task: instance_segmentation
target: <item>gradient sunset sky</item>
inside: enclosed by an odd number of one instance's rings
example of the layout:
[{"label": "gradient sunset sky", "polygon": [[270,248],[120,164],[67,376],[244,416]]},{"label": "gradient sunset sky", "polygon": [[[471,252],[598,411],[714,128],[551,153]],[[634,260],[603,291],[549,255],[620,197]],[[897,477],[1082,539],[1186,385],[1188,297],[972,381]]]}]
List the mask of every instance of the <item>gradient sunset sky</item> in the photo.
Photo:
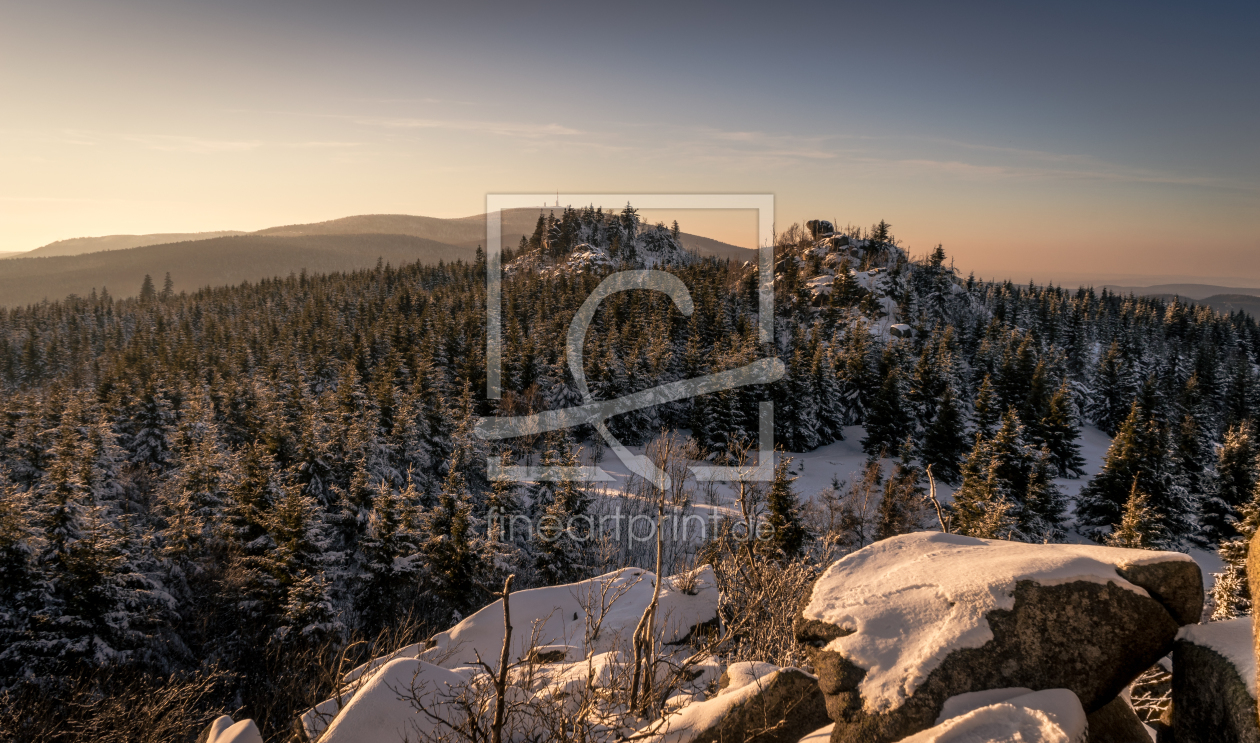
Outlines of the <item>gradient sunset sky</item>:
[{"label": "gradient sunset sky", "polygon": [[[499,3],[305,2],[45,1],[1,4],[0,50],[0,251],[28,250],[58,239],[89,235],[261,228],[372,212],[462,217],[483,211],[487,192],[768,192],[777,195],[777,225],[819,217],[866,225],[884,218],[914,254],[942,243],[964,273],[1023,281],[1155,283],[1177,279],[1260,287],[1260,3],[869,3],[865,4]],[[683,227],[745,245],[756,240],[747,219],[689,225]]]}]

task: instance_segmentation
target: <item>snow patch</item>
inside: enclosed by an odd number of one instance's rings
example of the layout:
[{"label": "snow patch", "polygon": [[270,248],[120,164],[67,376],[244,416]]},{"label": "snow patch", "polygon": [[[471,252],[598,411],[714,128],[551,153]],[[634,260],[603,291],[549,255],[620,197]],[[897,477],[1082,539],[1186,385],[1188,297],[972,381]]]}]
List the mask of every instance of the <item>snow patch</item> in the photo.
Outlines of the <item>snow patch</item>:
[{"label": "snow patch", "polygon": [[259,730],[253,721],[249,719],[234,723],[231,717],[222,716],[211,722],[206,743],[263,743],[263,739]]},{"label": "snow patch", "polygon": [[[900,743],[1079,743],[1085,739],[1086,727],[1086,715],[1078,699],[1070,690],[1051,689],[1013,696],[1007,700],[985,705],[944,721],[934,727],[904,739]],[[1026,689],[1004,689],[986,693],[1026,691]]]}]

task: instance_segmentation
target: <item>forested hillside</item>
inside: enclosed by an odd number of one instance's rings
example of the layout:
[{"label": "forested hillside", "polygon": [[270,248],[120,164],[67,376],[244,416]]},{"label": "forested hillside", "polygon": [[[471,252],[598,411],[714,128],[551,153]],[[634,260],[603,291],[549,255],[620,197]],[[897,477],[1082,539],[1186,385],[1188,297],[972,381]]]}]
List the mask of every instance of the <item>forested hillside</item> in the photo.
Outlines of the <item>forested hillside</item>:
[{"label": "forested hillside", "polygon": [[[663,430],[686,429],[714,461],[733,459],[757,433],[757,401],[774,400],[777,443],[799,452],[835,441],[846,426],[865,425],[864,450],[900,460],[887,479],[873,466],[889,508],[922,492],[925,466],[958,489],[949,515],[956,532],[1029,541],[1062,541],[1073,510],[1052,480],[1084,475],[1076,441],[1081,424],[1094,424],[1115,438],[1103,470],[1082,490],[1074,526],[1099,540],[1134,546],[1219,546],[1236,566],[1255,496],[1260,328],[1249,315],[1081,289],[987,283],[959,276],[941,247],[918,259],[906,255],[884,222],[869,229],[793,228],[776,245],[774,346],[757,342],[757,265],[686,255],[675,228],[644,225],[630,207],[619,213],[569,209],[543,220],[504,259],[504,399],[485,400],[485,261],[389,264],[345,273],[315,273],[189,293],[155,292],[122,301],[100,294],[0,311],[0,677],[11,726],[54,717],[81,727],[48,732],[51,739],[90,729],[92,714],[66,705],[79,694],[180,687],[195,690],[177,711],[192,729],[213,712],[242,708],[274,737],[328,688],[317,672],[352,641],[405,627],[421,640],[491,600],[480,589],[514,572],[525,587],[580,579],[640,559],[630,551],[597,551],[583,533],[550,540],[500,539],[491,513],[572,516],[596,507],[597,492],[572,484],[517,485],[487,479],[486,456],[531,463],[576,461],[589,430],[489,445],[472,434],[478,416],[532,412],[581,402],[563,356],[570,318],[612,268],[668,265],[690,289],[696,311],[685,317],[663,295],[628,291],[605,300],[585,341],[586,374],[596,398],[605,399],[777,355],[788,367],[784,380],[641,410],[608,421],[623,442],[646,444]],[[795,559],[824,537],[860,548],[841,518],[826,536],[801,515],[802,507],[782,467],[764,507],[796,536],[774,542],[766,559]],[[1229,612],[1245,606],[1245,590],[1237,584],[1221,595]],[[898,533],[896,514],[888,513],[881,537]]]}]

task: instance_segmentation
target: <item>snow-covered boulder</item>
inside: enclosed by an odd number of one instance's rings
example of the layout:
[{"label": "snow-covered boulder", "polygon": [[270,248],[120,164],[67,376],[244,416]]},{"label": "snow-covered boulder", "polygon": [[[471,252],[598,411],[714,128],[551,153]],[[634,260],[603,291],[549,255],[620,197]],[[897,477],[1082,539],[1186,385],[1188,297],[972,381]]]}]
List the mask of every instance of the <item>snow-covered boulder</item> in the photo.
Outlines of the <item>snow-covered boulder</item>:
[{"label": "snow-covered boulder", "polygon": [[[1078,698],[1068,690],[1058,689],[1030,692],[1026,689],[1001,689],[992,691],[980,701],[980,706],[966,705],[934,726],[904,739],[901,743],[1081,743],[1085,740],[1086,716]],[[1094,743],[1092,732],[1089,741]]]},{"label": "snow-covered boulder", "polygon": [[722,689],[711,699],[681,706],[679,712],[664,719],[657,734],[649,739],[655,743],[720,743],[724,741],[758,740],[767,743],[794,743],[828,721],[824,700],[815,677],[796,668],[781,668],[767,663],[744,662],[731,665],[722,676]]},{"label": "snow-covered boulder", "polygon": [[1256,661],[1252,646],[1252,617],[1184,627],[1178,634],[1174,649],[1172,725],[1174,739],[1179,743],[1260,743],[1260,729],[1257,724]]},{"label": "snow-covered boulder", "polygon": [[831,718],[837,722],[832,740],[871,743],[898,740],[933,726],[948,698],[970,692],[1013,687],[1072,690],[1088,713],[1102,708],[1168,650],[1179,626],[1202,609],[1200,568],[1185,554],[1077,545],[1034,545],[930,532],[886,539],[843,558],[820,575],[797,621],[797,636],[810,650]]}]

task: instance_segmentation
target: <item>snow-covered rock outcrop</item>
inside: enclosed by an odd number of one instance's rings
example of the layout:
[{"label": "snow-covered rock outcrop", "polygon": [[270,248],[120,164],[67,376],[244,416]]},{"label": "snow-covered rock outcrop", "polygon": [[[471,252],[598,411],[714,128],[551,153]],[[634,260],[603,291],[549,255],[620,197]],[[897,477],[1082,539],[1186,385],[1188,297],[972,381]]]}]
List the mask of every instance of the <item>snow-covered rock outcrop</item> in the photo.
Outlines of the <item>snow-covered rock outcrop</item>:
[{"label": "snow-covered rock outcrop", "polygon": [[1034,545],[934,533],[909,534],[879,542],[837,561],[819,578],[798,620],[798,638],[809,646],[831,716],[837,722],[833,741],[894,741],[933,726],[948,698],[964,693],[1011,687],[1038,689],[1067,688],[1077,695],[1087,713],[1101,709],[1168,650],[1179,626],[1198,616],[1203,597],[1199,567],[1183,554],[1078,545]]},{"label": "snow-covered rock outcrop", "polygon": [[631,210],[618,216],[608,213],[566,209],[558,221],[553,221],[535,248],[516,256],[503,267],[508,275],[531,271],[545,275],[568,274],[583,270],[654,269],[686,265],[698,258],[684,248],[675,233],[661,225],[652,226],[641,223]]},{"label": "snow-covered rock outcrop", "polygon": [[1253,650],[1252,617],[1243,617],[1238,619],[1186,626],[1178,633],[1174,651],[1172,727],[1174,738],[1179,743],[1260,743],[1260,728],[1257,724],[1256,658]]},{"label": "snow-covered rock outcrop", "polygon": [[[328,743],[393,743],[404,733],[414,738],[440,731],[441,725],[418,711],[418,706],[455,716],[447,721],[459,724],[457,697],[483,695],[488,678],[477,665],[478,658],[496,667],[504,639],[502,600],[487,606],[422,645],[412,645],[358,667],[344,677],[344,694],[319,704],[301,717],[301,725],[308,738]],[[514,673],[512,694],[523,710],[534,700],[540,708],[581,691],[588,682],[600,686],[623,682],[629,660],[632,635],[652,597],[655,575],[641,569],[624,569],[579,583],[514,592],[509,599],[512,631],[509,660],[519,666]],[[682,644],[695,629],[712,625],[717,620],[718,592],[712,568],[705,567],[663,580],[656,617],[657,636],[668,652],[674,646],[684,658],[692,651]],[[691,663],[691,674],[672,706],[680,710],[685,702],[704,700],[705,689],[716,685],[722,669],[714,658]],[[513,721],[522,735],[532,723],[524,711]],[[690,728],[680,723],[666,729],[680,732]]]}]

